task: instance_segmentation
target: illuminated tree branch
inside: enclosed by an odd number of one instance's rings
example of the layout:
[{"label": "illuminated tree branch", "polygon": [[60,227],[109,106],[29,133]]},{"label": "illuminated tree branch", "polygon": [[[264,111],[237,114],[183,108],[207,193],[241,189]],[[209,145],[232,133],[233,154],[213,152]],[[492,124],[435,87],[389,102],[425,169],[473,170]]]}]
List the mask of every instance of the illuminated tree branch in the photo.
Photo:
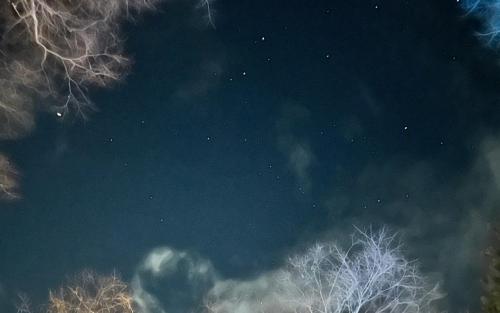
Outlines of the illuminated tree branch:
[{"label": "illuminated tree branch", "polygon": [[[111,0],[107,1],[91,0],[80,1],[72,0],[57,1],[45,0],[9,0],[12,16],[8,26],[7,35],[25,43],[26,47],[35,49],[39,52],[34,57],[35,63],[25,62],[26,66],[43,74],[48,92],[52,95],[57,97],[62,89],[66,99],[57,109],[65,112],[73,108],[77,113],[84,113],[92,104],[87,94],[88,86],[105,86],[122,78],[128,64],[128,59],[124,56],[120,31],[120,26],[122,19],[130,17],[132,12],[147,9],[153,9],[157,1],[153,0]],[[64,80],[66,87],[59,87],[58,77]]]},{"label": "illuminated tree branch", "polygon": [[[89,88],[94,86],[105,87],[124,78],[130,63],[124,53],[121,27],[124,21],[145,10],[153,10],[161,0],[7,0],[0,2],[0,140],[13,140],[27,135],[35,127],[35,117],[38,111],[46,111],[55,112],[59,118],[71,113],[84,117],[94,106],[88,95]],[[200,0],[199,5],[207,10],[208,23],[214,27],[212,0]],[[15,198],[12,193],[8,193],[0,187],[1,197]],[[10,180],[4,180],[4,189],[8,189],[14,182]]]},{"label": "illuminated tree branch", "polygon": [[239,289],[233,284],[212,293],[205,303],[208,313],[236,313],[233,311],[271,313],[413,313],[433,311],[432,302],[441,297],[438,286],[429,285],[419,272],[415,262],[408,261],[403,257],[400,244],[396,243],[394,237],[383,229],[378,232],[368,232],[360,230],[353,236],[352,244],[345,250],[333,243],[319,243],[310,248],[304,253],[289,258],[285,268],[254,281],[252,288],[246,286],[247,294],[232,291]]},{"label": "illuminated tree branch", "polygon": [[481,19],[483,23],[482,29],[475,34],[485,43],[494,48],[499,48],[500,38],[500,0],[464,0],[459,2],[463,9],[465,10],[467,15],[472,15]]},{"label": "illuminated tree branch", "polygon": [[399,312],[427,312],[430,302],[439,296],[436,288],[428,288],[424,279],[419,273],[415,263],[405,260],[401,253],[401,246],[394,241],[394,236],[389,236],[383,228],[380,232],[370,233],[359,230],[353,238],[352,244],[346,251],[333,244],[317,244],[311,248],[303,255],[296,256],[290,259],[288,269],[283,271],[283,278],[288,289],[284,290],[287,301],[292,302],[299,312],[322,313]]},{"label": "illuminated tree branch", "polygon": [[[78,276],[72,283],[62,287],[57,292],[50,292],[46,313],[133,313],[133,301],[127,285],[119,277],[114,274],[109,276],[100,276],[92,272],[86,271]],[[33,313],[29,304],[29,300],[25,297],[21,297],[21,302],[18,306],[18,313]]]},{"label": "illuminated tree branch", "polygon": [[207,9],[206,10],[206,18],[208,23],[211,27],[215,29],[216,28],[215,26],[214,11],[212,7],[212,2],[215,0],[199,0],[198,5],[198,7]]}]

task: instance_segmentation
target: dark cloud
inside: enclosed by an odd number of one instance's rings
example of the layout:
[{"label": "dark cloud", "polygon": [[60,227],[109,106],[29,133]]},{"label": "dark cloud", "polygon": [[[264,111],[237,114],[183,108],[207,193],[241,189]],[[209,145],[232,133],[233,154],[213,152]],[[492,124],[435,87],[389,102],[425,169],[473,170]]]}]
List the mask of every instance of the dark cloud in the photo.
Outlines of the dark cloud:
[{"label": "dark cloud", "polygon": [[[445,289],[449,294],[448,300],[451,309],[474,307],[478,304],[480,288],[481,252],[485,247],[490,227],[489,223],[500,217],[498,209],[500,204],[499,185],[500,140],[496,137],[482,138],[474,163],[470,167],[452,174],[446,173],[437,162],[433,162],[400,156],[378,162],[367,163],[359,175],[349,177],[347,173],[338,172],[339,178],[343,183],[334,187],[332,192],[326,199],[325,204],[329,209],[331,221],[336,227],[327,231],[328,236],[335,236],[344,232],[350,225],[385,224],[402,232],[406,240],[408,251],[416,258],[421,260],[426,270],[443,280]],[[465,284],[470,287],[468,296],[464,298],[462,289]]]}]

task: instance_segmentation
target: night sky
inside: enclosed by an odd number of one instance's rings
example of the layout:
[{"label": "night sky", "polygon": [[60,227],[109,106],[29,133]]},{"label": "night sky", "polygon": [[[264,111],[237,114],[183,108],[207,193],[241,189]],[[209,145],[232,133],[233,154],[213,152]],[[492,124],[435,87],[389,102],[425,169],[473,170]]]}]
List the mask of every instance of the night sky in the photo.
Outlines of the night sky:
[{"label": "night sky", "polygon": [[424,273],[441,283],[447,295],[442,305],[451,311],[478,311],[482,263],[481,252],[488,243],[490,224],[500,214],[500,54],[474,36],[482,27],[481,21],[464,13],[455,0],[397,1],[306,1],[220,0],[212,4],[215,15],[215,28],[205,23],[203,9],[188,1],[165,1],[158,12],[145,14],[126,26],[126,51],[134,61],[125,80],[108,88],[92,90],[90,96],[98,108],[87,120],[75,118],[59,119],[52,114],[38,114],[36,130],[22,140],[4,141],[0,144],[21,171],[22,200],[0,203],[0,311],[11,313],[17,292],[27,292],[36,304],[45,301],[49,290],[58,287],[66,277],[89,267],[105,274],[117,270],[129,281],[144,258],[156,247],[183,249],[210,261],[221,276],[245,280],[280,266],[287,253],[324,237],[346,241],[354,226],[387,226],[402,236],[408,257],[420,259]]}]

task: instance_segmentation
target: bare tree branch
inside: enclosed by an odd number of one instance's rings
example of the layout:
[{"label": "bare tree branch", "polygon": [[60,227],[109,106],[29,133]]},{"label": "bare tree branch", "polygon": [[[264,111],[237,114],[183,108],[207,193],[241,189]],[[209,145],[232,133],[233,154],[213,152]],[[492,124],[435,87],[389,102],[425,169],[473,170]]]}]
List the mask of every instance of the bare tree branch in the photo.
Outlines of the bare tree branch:
[{"label": "bare tree branch", "polygon": [[18,297],[19,299],[17,305],[16,304],[17,309],[17,313],[30,313],[32,312],[31,307],[31,305],[29,297],[25,294],[19,294]]},{"label": "bare tree branch", "polygon": [[[333,243],[319,243],[311,247],[304,253],[289,258],[285,268],[267,275],[266,279],[260,278],[252,283],[228,284],[225,288],[221,285],[207,297],[205,304],[207,311],[211,313],[257,312],[268,313],[407,313],[432,312],[432,302],[442,296],[437,285],[430,285],[419,272],[416,262],[407,261],[403,256],[400,244],[395,241],[395,237],[383,229],[378,232],[357,231],[353,236],[352,243],[346,250]],[[240,290],[252,291],[244,294]]]},{"label": "bare tree branch", "polygon": [[[101,276],[91,271],[84,271],[75,278],[72,282],[56,291],[50,292],[48,304],[45,313],[134,313],[132,297],[129,291],[128,285],[125,283],[115,274],[107,276]],[[21,301],[18,307],[18,313],[34,313],[31,308],[28,297],[20,296]]]},{"label": "bare tree branch", "polygon": [[419,273],[416,263],[408,261],[402,255],[399,244],[394,241],[394,236],[389,236],[383,228],[380,232],[367,232],[359,230],[353,237],[352,245],[346,251],[331,243],[317,244],[304,254],[290,258],[288,268],[281,273],[287,289],[283,290],[285,297],[295,305],[298,312],[325,313],[341,313],[345,312],[354,313],[369,312],[382,313],[427,311],[430,302],[440,296],[435,287],[430,287]]},{"label": "bare tree branch", "polygon": [[[123,50],[123,38],[121,28],[125,20],[131,20],[136,14],[146,10],[154,10],[160,0],[0,0],[0,140],[7,140],[17,139],[30,133],[35,125],[35,116],[38,111],[54,112],[59,118],[71,113],[85,117],[88,111],[95,108],[87,93],[91,87],[106,87],[122,79],[127,72],[130,63]],[[208,23],[214,27],[213,13],[211,5],[213,0],[200,0],[199,5],[206,8]]]},{"label": "bare tree branch", "polygon": [[[128,60],[123,53],[123,42],[120,29],[122,20],[131,17],[133,12],[154,8],[157,0],[112,0],[108,1],[90,0],[81,1],[73,0],[56,1],[50,0],[9,0],[11,14],[8,19],[5,35],[4,43],[15,43],[17,50],[14,55],[18,56],[20,47],[37,52],[30,55],[30,60],[18,60],[33,72],[37,72],[44,76],[45,87],[52,96],[57,97],[62,93],[66,99],[56,109],[61,112],[66,112],[71,109],[80,114],[84,114],[86,109],[91,108],[91,102],[87,94],[88,88],[93,85],[103,87],[121,79],[127,68]],[[10,57],[9,50],[4,48],[4,53]],[[62,86],[60,80],[65,82]]]},{"label": "bare tree branch", "polygon": [[213,10],[212,3],[215,0],[199,0],[198,5],[199,8],[205,8],[206,10],[206,18],[207,22],[211,27],[215,29],[216,28],[214,18],[215,11]]}]

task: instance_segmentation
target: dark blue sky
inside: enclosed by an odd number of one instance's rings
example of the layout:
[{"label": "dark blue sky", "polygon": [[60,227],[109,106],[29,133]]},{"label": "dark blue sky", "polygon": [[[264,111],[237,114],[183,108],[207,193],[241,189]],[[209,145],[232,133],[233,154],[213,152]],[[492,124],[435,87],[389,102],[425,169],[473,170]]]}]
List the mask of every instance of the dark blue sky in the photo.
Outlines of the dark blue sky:
[{"label": "dark blue sky", "polygon": [[327,236],[344,239],[355,225],[388,225],[406,240],[409,256],[420,258],[426,273],[443,280],[451,309],[474,308],[478,305],[480,257],[489,221],[498,216],[497,177],[499,171],[500,79],[499,57],[473,37],[481,22],[465,16],[454,1],[308,1],[219,0],[213,4],[216,11],[216,30],[203,24],[203,10],[195,10],[192,2],[166,2],[159,13],[145,15],[127,27],[126,49],[135,61],[125,81],[107,90],[97,90],[90,95],[99,109],[87,121],[69,120],[61,123],[46,115],[40,117],[36,132],[21,141],[1,143],[22,171],[23,200],[0,204],[0,302],[5,306],[21,290],[40,300],[67,276],[89,267],[105,273],[115,269],[129,279],[140,261],[154,247],[167,246],[193,251],[211,260],[219,272],[228,277],[248,277],[280,265],[283,255],[298,245]]}]

